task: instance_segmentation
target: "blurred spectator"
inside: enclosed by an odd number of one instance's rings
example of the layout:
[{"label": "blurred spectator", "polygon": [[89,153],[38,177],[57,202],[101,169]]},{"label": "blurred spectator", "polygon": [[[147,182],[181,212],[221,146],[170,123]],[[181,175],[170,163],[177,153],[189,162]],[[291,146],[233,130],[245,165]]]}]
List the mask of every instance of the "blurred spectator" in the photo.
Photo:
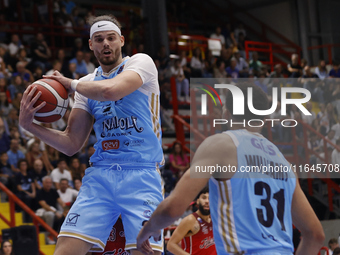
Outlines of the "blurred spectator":
[{"label": "blurred spectator", "polygon": [[5,125],[3,119],[0,114],[0,153],[4,153],[3,152],[7,153],[7,152],[10,148],[10,139],[9,135],[5,132]]},{"label": "blurred spectator", "polygon": [[[334,144],[336,144],[335,132],[334,130],[330,130],[325,138],[327,138],[329,140]],[[329,143],[326,144],[326,145],[328,149],[332,149],[333,151],[334,147]],[[323,138],[320,142],[320,145],[323,149],[324,143]]]},{"label": "blurred spectator", "polygon": [[172,152],[169,157],[170,165],[170,169],[173,173],[178,179],[179,180],[187,169],[189,168],[189,160],[187,156],[183,151],[183,149],[181,143],[177,142],[176,141],[173,145]]},{"label": "blurred spectator", "polygon": [[31,72],[27,69],[25,68],[26,64],[24,62],[20,62],[20,61],[16,63],[16,68],[17,72],[13,73],[13,77],[18,76],[20,76],[22,79],[24,86],[26,87],[30,84],[34,82],[33,76]]},{"label": "blurred spectator", "polygon": [[329,77],[336,78],[340,78],[340,73],[339,64],[337,62],[333,61],[333,67],[330,71],[329,73]]},{"label": "blurred spectator", "polygon": [[242,56],[241,58],[241,54],[239,50],[238,50],[234,52],[234,56],[236,60],[237,64],[236,65],[236,69],[239,70],[239,77],[242,78],[247,78],[249,73],[249,66],[245,59]]},{"label": "blurred spectator", "polygon": [[18,173],[19,172],[18,165],[19,160],[24,159],[25,159],[25,155],[19,150],[19,140],[17,139],[12,139],[10,143],[10,149],[7,151],[8,159],[9,157],[8,161],[11,166],[12,171],[16,173]]},{"label": "blurred spectator", "polygon": [[96,67],[95,66],[93,62],[91,62],[92,53],[88,51],[86,51],[84,56],[84,60],[86,64],[86,66],[88,73],[93,73]]},{"label": "blurred spectator", "polygon": [[326,64],[325,60],[320,60],[319,64],[315,69],[315,73],[318,77],[318,78],[322,80],[328,77],[328,73],[326,68]]},{"label": "blurred spectator", "polygon": [[238,37],[237,45],[237,49],[240,53],[240,55],[244,58],[246,57],[245,48],[245,44],[246,38],[244,34],[242,33],[240,33]]},{"label": "blurred spectator", "polygon": [[6,60],[6,49],[2,46],[0,44],[0,76],[3,77],[3,76],[7,78],[10,77],[10,73],[8,69],[8,56]]},{"label": "blurred spectator", "polygon": [[19,38],[18,34],[12,34],[11,39],[11,41],[9,45],[8,46],[9,53],[12,59],[13,57],[16,61],[19,50],[20,49],[24,47],[21,42]]},{"label": "blurred spectator", "polygon": [[227,76],[233,78],[233,79],[237,79],[239,76],[239,70],[236,68],[237,62],[236,58],[232,57],[234,58],[231,58],[230,62],[230,66],[226,68]]},{"label": "blurred spectator", "polygon": [[336,247],[333,251],[333,253],[332,254],[330,253],[329,255],[340,255],[340,248],[338,247]]},{"label": "blurred spectator", "polygon": [[31,51],[33,68],[34,71],[37,66],[40,67],[43,72],[47,71],[46,70],[51,68],[50,63],[49,65],[48,61],[51,56],[51,52],[49,47],[46,42],[42,33],[37,33],[36,38],[36,40],[32,43],[31,47]]},{"label": "blurred spectator", "polygon": [[63,73],[65,75],[67,73],[69,66],[69,62],[65,57],[65,51],[63,49],[59,49],[57,53],[57,55],[56,59],[60,62],[62,67],[61,68],[61,73]]},{"label": "blurred spectator", "polygon": [[[33,208],[33,203],[36,196],[36,191],[34,183],[34,181],[31,175],[28,171],[28,165],[26,160],[25,159],[21,159],[18,163],[19,172],[16,176],[17,190],[17,194],[18,198],[22,200],[25,204],[31,208]],[[25,221],[28,222],[30,218],[29,215],[25,213]]]},{"label": "blurred spectator", "polygon": [[45,71],[40,67],[42,66],[36,66],[33,72],[33,74],[34,80],[38,80],[42,78],[42,74],[43,75]]},{"label": "blurred spectator", "polygon": [[20,50],[19,48],[18,57],[18,61],[22,62],[23,63],[24,63],[25,67],[26,69],[28,65],[31,61],[31,58],[28,58],[27,56],[27,52],[25,48],[21,48]]},{"label": "blurred spectator", "polygon": [[47,157],[50,163],[53,167],[56,167],[59,160],[59,153],[54,147],[47,145],[46,144],[46,149]]},{"label": "blurred spectator", "polygon": [[3,255],[13,255],[14,253],[13,254],[12,240],[3,240],[1,243],[0,250],[0,254]]},{"label": "blurred spectator", "polygon": [[75,188],[79,193],[82,183],[81,179],[74,179],[74,186]]},{"label": "blurred spectator", "polygon": [[202,73],[204,66],[204,65],[200,48],[198,47],[197,46],[194,50],[193,55],[191,59],[190,65],[191,67],[191,77],[196,78],[202,77],[203,73]]},{"label": "blurred spectator", "polygon": [[46,0],[40,0],[37,5],[38,15],[39,19],[42,24],[48,24],[49,20],[49,14],[48,5],[48,1]]},{"label": "blurred spectator", "polygon": [[169,56],[166,53],[166,49],[164,45],[162,45],[158,51],[157,55],[154,59],[159,61],[159,66],[160,70],[163,70],[167,68],[169,64],[170,60]]},{"label": "blurred spectator", "polygon": [[42,161],[46,170],[49,172],[51,169],[52,168],[50,163],[47,158],[47,153],[46,155],[45,149],[41,149],[41,147],[40,142],[36,141],[34,141],[31,143],[27,142],[28,150],[26,154],[26,158],[28,162],[30,168],[34,167],[33,166],[33,162],[37,159],[43,160]]},{"label": "blurred spectator", "polygon": [[225,38],[221,33],[221,27],[219,26],[217,26],[215,30],[215,33],[211,34],[210,38],[215,39],[219,39],[221,42],[223,48],[225,45]]},{"label": "blurred spectator", "polygon": [[[336,165],[334,164],[340,165],[340,150],[339,150],[335,148],[334,149],[332,153],[332,159],[331,164]],[[339,148],[340,146],[340,139],[336,140],[336,144]]]},{"label": "blurred spectator", "polygon": [[231,66],[230,65],[230,60],[232,57],[232,50],[229,48],[222,48],[221,53],[221,55],[219,59],[223,61],[225,65],[225,67]]},{"label": "blurred spectator", "polygon": [[299,77],[298,82],[302,83],[302,85],[303,87],[311,92],[311,97],[313,101],[316,101],[320,103],[324,103],[324,95],[323,97],[324,92],[321,86],[321,84],[319,80],[317,75],[311,72],[311,70],[309,66],[305,66],[304,70],[305,74],[300,78]]},{"label": "blurred spectator", "polygon": [[69,63],[68,68],[68,69],[64,75],[65,75],[65,77],[73,79],[79,79],[80,77],[78,73],[76,73],[77,65],[76,63]]},{"label": "blurred spectator", "polygon": [[191,70],[189,66],[188,67],[187,58],[187,52],[183,50],[182,50],[180,54],[180,56],[181,66],[184,72],[184,74],[186,78],[190,78]]},{"label": "blurred spectator", "polygon": [[75,157],[71,159],[71,161],[70,165],[69,170],[71,173],[72,178],[73,180],[78,179],[82,179],[85,173],[84,172],[81,168],[79,159]]},{"label": "blurred spectator", "polygon": [[54,221],[56,218],[60,218],[62,217],[62,213],[57,211],[56,206],[57,208],[57,203],[62,207],[66,206],[59,196],[58,192],[54,189],[52,189],[53,184],[50,176],[45,176],[43,179],[43,188],[37,192],[37,196],[36,200],[37,200],[40,207],[36,212],[36,215],[40,217],[52,228],[53,228]]},{"label": "blurred spectator", "polygon": [[257,52],[253,52],[252,54],[252,58],[249,63],[249,65],[250,73],[254,75],[255,76],[259,75],[258,74],[261,70],[262,66],[263,66],[261,61],[258,60],[258,54]]},{"label": "blurred spectator", "polygon": [[[8,89],[10,96],[11,99],[14,99],[16,94],[20,92],[21,93],[23,93],[24,92],[26,88],[24,83],[22,77],[18,75],[19,76],[13,76],[11,80],[12,82],[8,87]],[[2,82],[0,78],[0,83]],[[1,84],[0,86],[1,88]]]},{"label": "blurred spectator", "polygon": [[10,103],[11,101],[11,94],[9,88],[8,90],[7,82],[6,78],[0,78],[0,91],[1,93],[5,93],[6,97],[9,101]]},{"label": "blurred spectator", "polygon": [[81,153],[79,156],[79,158],[81,166],[82,171],[85,171],[86,168],[90,167],[89,163],[90,159],[90,157],[94,154],[95,150],[93,144],[90,144],[85,152]]},{"label": "blurred spectator", "polygon": [[175,77],[176,81],[176,86],[177,96],[180,101],[184,101],[181,98],[181,93],[184,92],[184,99],[186,102],[189,101],[189,83],[188,79],[185,78],[183,69],[182,68],[180,64],[181,64],[179,59],[176,59],[174,63],[174,66],[171,67],[171,72],[174,77]]},{"label": "blurred spectator", "polygon": [[332,255],[332,254],[335,250],[335,249],[339,248],[339,246],[338,242],[336,238],[331,238],[328,243],[329,251],[330,254],[328,255]]},{"label": "blurred spectator", "polygon": [[267,94],[268,92],[268,88],[264,81],[266,77],[265,72],[259,72],[258,77],[254,82],[255,85],[259,87]]},{"label": "blurred spectator", "polygon": [[[69,187],[68,180],[64,178],[61,178],[59,182],[59,188],[57,191],[61,199],[64,203],[67,206],[71,206],[76,199],[78,194],[78,191]],[[63,211],[63,209],[58,203],[58,211]]]},{"label": "blurred spectator", "polygon": [[207,59],[206,59],[203,61],[204,67],[202,71],[202,77],[205,78],[212,78],[213,76],[213,64]]},{"label": "blurred spectator", "polygon": [[76,7],[76,5],[73,1],[67,0],[63,1],[62,2],[63,6],[65,6],[67,14],[72,14],[72,10]]},{"label": "blurred spectator", "polygon": [[84,53],[81,51],[77,51],[76,56],[76,58],[71,59],[69,63],[71,64],[74,63],[76,64],[76,68],[75,72],[79,75],[80,78],[88,74],[88,73],[85,61],[84,60]]},{"label": "blurred spectator", "polygon": [[12,99],[12,104],[14,108],[18,111],[20,110],[20,104],[23,94],[24,93],[19,92],[17,93],[16,94],[13,100]]},{"label": "blurred spectator", "polygon": [[32,178],[33,178],[36,189],[36,190],[40,190],[42,187],[42,181],[43,177],[47,175],[47,173],[43,166],[43,164],[42,160],[38,159],[35,159],[33,165]]},{"label": "blurred spectator", "polygon": [[51,173],[51,175],[50,175],[54,184],[55,189],[59,189],[59,184],[60,180],[64,178],[68,180],[69,181],[69,185],[73,187],[72,178],[70,171],[67,170],[67,167],[66,160],[62,158],[63,159],[59,159],[57,166]]},{"label": "blurred spectator", "polygon": [[7,116],[12,108],[13,108],[12,104],[10,103],[8,98],[5,92],[0,92],[0,115],[5,116]]},{"label": "blurred spectator", "polygon": [[8,156],[6,152],[1,152],[0,155],[0,182],[7,186],[7,188],[8,188],[13,191],[15,190],[14,187],[15,180],[14,179],[15,174],[14,173],[11,169],[11,167],[9,163],[8,162]]},{"label": "blurred spectator", "polygon": [[238,42],[239,36],[241,33],[245,38],[247,34],[242,23],[239,23],[238,27],[234,30],[234,35],[236,42]]},{"label": "blurred spectator", "polygon": [[310,125],[311,125],[314,120],[315,118],[316,120],[316,114],[312,111],[313,107],[312,101],[311,103],[310,101],[306,103],[306,108],[311,114],[312,115],[307,115],[303,114],[302,118],[304,122],[305,122]]},{"label": "blurred spectator", "polygon": [[276,64],[274,67],[274,71],[270,73],[269,77],[272,78],[284,78],[283,74],[282,73],[282,65],[280,64]]},{"label": "blurred spectator", "polygon": [[220,59],[216,61],[216,67],[214,69],[214,77],[221,81],[221,79],[225,78],[227,77],[227,73],[225,69],[225,65],[224,61],[223,61]]},{"label": "blurred spectator", "polygon": [[[318,154],[324,149],[320,146],[320,141],[318,139],[317,135],[314,133],[310,133],[309,138],[309,140],[307,144],[308,149],[309,149]],[[312,165],[316,164],[317,160],[317,158],[314,154],[310,153],[310,157],[309,161]]]},{"label": "blurred spectator", "polygon": [[62,65],[60,61],[58,60],[54,60],[52,64],[53,68],[45,73],[47,74],[45,75],[52,75],[54,71],[59,71],[62,75],[61,71]]},{"label": "blurred spectator", "polygon": [[291,62],[287,65],[287,69],[290,74],[290,77],[293,78],[298,78],[302,76],[302,68],[300,64],[299,66],[299,55],[294,53],[294,54],[291,55]]},{"label": "blurred spectator", "polygon": [[79,38],[74,39],[73,45],[74,44],[71,54],[72,56],[76,56],[78,51],[84,52],[89,51],[89,47],[84,45],[83,41],[82,39],[78,37]]}]

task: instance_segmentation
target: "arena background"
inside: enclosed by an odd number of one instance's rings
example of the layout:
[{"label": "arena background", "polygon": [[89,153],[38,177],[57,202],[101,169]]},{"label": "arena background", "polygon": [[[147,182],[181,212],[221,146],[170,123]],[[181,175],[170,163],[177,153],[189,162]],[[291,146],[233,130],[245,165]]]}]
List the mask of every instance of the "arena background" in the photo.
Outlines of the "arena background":
[{"label": "arena background", "polygon": [[[75,78],[82,76],[69,61],[75,58],[85,59],[88,68],[98,65],[88,48],[88,26],[85,20],[91,15],[114,14],[122,24],[122,32],[125,37],[124,55],[131,55],[141,52],[149,54],[158,66],[161,98],[163,146],[167,162],[162,171],[167,196],[184,172],[171,168],[170,157],[175,140],[180,143],[186,156],[190,156],[190,130],[202,128],[203,120],[199,128],[190,124],[190,102],[183,84],[176,86],[176,80],[173,76],[175,60],[180,59],[186,79],[194,77],[202,78],[243,77],[255,78],[263,89],[267,89],[273,78],[292,78],[303,87],[303,81],[298,79],[310,71],[311,77],[321,79],[318,92],[312,99],[310,106],[315,115],[312,119],[300,119],[298,128],[284,137],[282,130],[265,128],[264,134],[280,146],[288,160],[294,164],[301,165],[318,163],[339,164],[340,158],[337,153],[340,130],[338,107],[340,96],[340,85],[333,81],[340,76],[338,65],[340,59],[338,26],[340,19],[338,13],[340,2],[333,0],[279,0],[275,1],[261,0],[207,0],[202,2],[170,0],[93,1],[23,0],[0,0],[0,153],[0,174],[5,173],[6,159],[4,152],[10,151],[10,140],[19,140],[19,150],[29,159],[41,158],[44,163],[44,173],[49,174],[57,165],[58,158],[66,158],[66,169],[70,170],[74,179],[81,179],[95,141],[93,133],[81,152],[70,158],[45,145],[34,149],[36,140],[18,126],[18,114],[22,93],[26,87],[51,69],[59,68],[66,77]],[[16,183],[10,185],[9,177],[1,175],[0,227],[3,236],[27,236],[27,244],[21,242],[21,247],[39,247],[40,254],[52,254],[54,249],[53,239],[57,233],[50,228],[38,217],[32,217],[37,208],[34,199],[26,199],[23,204],[19,198],[23,195],[16,189]],[[324,227],[326,236],[325,247],[330,238],[338,238],[340,223],[340,190],[337,179],[312,178],[299,180],[312,206]],[[38,32],[41,32],[51,53],[43,63],[36,64],[37,57],[34,53]],[[196,49],[199,53],[202,67],[197,69],[190,63]],[[68,117],[67,113],[62,120],[49,126],[63,131]],[[209,37],[221,38],[215,30],[218,26],[225,39],[225,47]],[[25,229],[14,228],[23,225],[36,225],[40,234],[35,239],[32,228]],[[244,72],[235,72],[232,66],[234,54]],[[262,64],[260,68],[255,64],[254,52],[258,52],[258,59]],[[29,172],[34,173],[32,159],[27,167]],[[291,63],[292,54],[297,54],[297,64]],[[288,68],[294,65],[302,67],[295,71]],[[176,88],[183,88],[182,92],[177,96]],[[61,57],[60,49],[64,49],[65,57]],[[78,158],[79,163],[73,163],[73,158]],[[245,60],[242,68],[241,57]],[[212,49],[217,52],[211,55]],[[293,108],[291,114],[294,118]]]}]

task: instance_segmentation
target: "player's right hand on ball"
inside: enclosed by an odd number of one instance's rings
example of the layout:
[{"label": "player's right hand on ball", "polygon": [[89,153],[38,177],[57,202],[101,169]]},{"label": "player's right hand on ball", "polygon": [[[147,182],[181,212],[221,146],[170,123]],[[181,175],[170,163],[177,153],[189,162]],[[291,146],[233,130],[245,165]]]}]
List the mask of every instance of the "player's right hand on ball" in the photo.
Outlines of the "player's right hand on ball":
[{"label": "player's right hand on ball", "polygon": [[59,82],[67,89],[68,93],[68,94],[72,94],[74,92],[71,87],[71,85],[72,79],[65,77],[58,71],[55,70],[52,74],[53,75],[43,75],[43,78],[49,79],[53,79]]},{"label": "player's right hand on ball", "polygon": [[27,130],[29,130],[30,125],[32,124],[35,113],[43,107],[45,106],[46,102],[43,102],[36,107],[34,109],[34,105],[37,101],[41,94],[40,90],[34,97],[35,90],[36,92],[36,87],[33,85],[29,85],[31,86],[28,86],[23,95],[20,106],[19,122],[20,126],[21,126]]}]

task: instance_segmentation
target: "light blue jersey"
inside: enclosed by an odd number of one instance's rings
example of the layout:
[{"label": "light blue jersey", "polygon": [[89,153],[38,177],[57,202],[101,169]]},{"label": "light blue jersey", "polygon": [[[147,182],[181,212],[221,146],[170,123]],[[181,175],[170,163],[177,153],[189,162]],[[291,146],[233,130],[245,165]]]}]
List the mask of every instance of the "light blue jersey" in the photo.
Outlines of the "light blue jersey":
[{"label": "light blue jersey", "polygon": [[[159,94],[152,93],[148,91],[137,90],[118,101],[104,101],[102,102],[88,99],[88,103],[95,119],[94,128],[97,139],[95,146],[95,153],[91,158],[91,162],[96,162],[106,160],[117,162],[162,163],[163,155],[161,144],[161,135],[159,112]],[[101,66],[97,70],[95,80],[111,79],[124,70],[124,66],[130,59],[126,59],[116,70],[108,76],[103,76]]]},{"label": "light blue jersey", "polygon": [[[210,194],[210,206],[211,216],[214,223],[214,237],[218,254],[232,254],[236,253],[243,254],[292,254],[293,250],[292,235],[292,226],[291,207],[293,194],[295,189],[296,181],[295,175],[291,170],[290,165],[276,146],[262,136],[256,133],[251,133],[245,130],[227,131],[226,133],[233,140],[237,149],[237,160],[238,164],[237,171],[231,179],[226,181],[219,181],[213,178],[209,180]],[[274,174],[270,169],[280,170]]]}]

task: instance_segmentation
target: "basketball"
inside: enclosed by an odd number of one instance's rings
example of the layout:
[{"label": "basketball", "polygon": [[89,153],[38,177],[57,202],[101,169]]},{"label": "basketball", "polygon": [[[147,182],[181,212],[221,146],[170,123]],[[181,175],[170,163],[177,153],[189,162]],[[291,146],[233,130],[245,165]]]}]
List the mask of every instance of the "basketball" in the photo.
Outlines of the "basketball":
[{"label": "basketball", "polygon": [[58,120],[64,116],[68,107],[69,102],[67,90],[65,88],[62,84],[55,80],[49,79],[41,79],[36,81],[32,84],[37,88],[34,97],[41,90],[41,94],[34,106],[35,107],[45,101],[46,105],[43,108],[36,112],[35,116],[35,120],[46,123],[50,123]]}]

